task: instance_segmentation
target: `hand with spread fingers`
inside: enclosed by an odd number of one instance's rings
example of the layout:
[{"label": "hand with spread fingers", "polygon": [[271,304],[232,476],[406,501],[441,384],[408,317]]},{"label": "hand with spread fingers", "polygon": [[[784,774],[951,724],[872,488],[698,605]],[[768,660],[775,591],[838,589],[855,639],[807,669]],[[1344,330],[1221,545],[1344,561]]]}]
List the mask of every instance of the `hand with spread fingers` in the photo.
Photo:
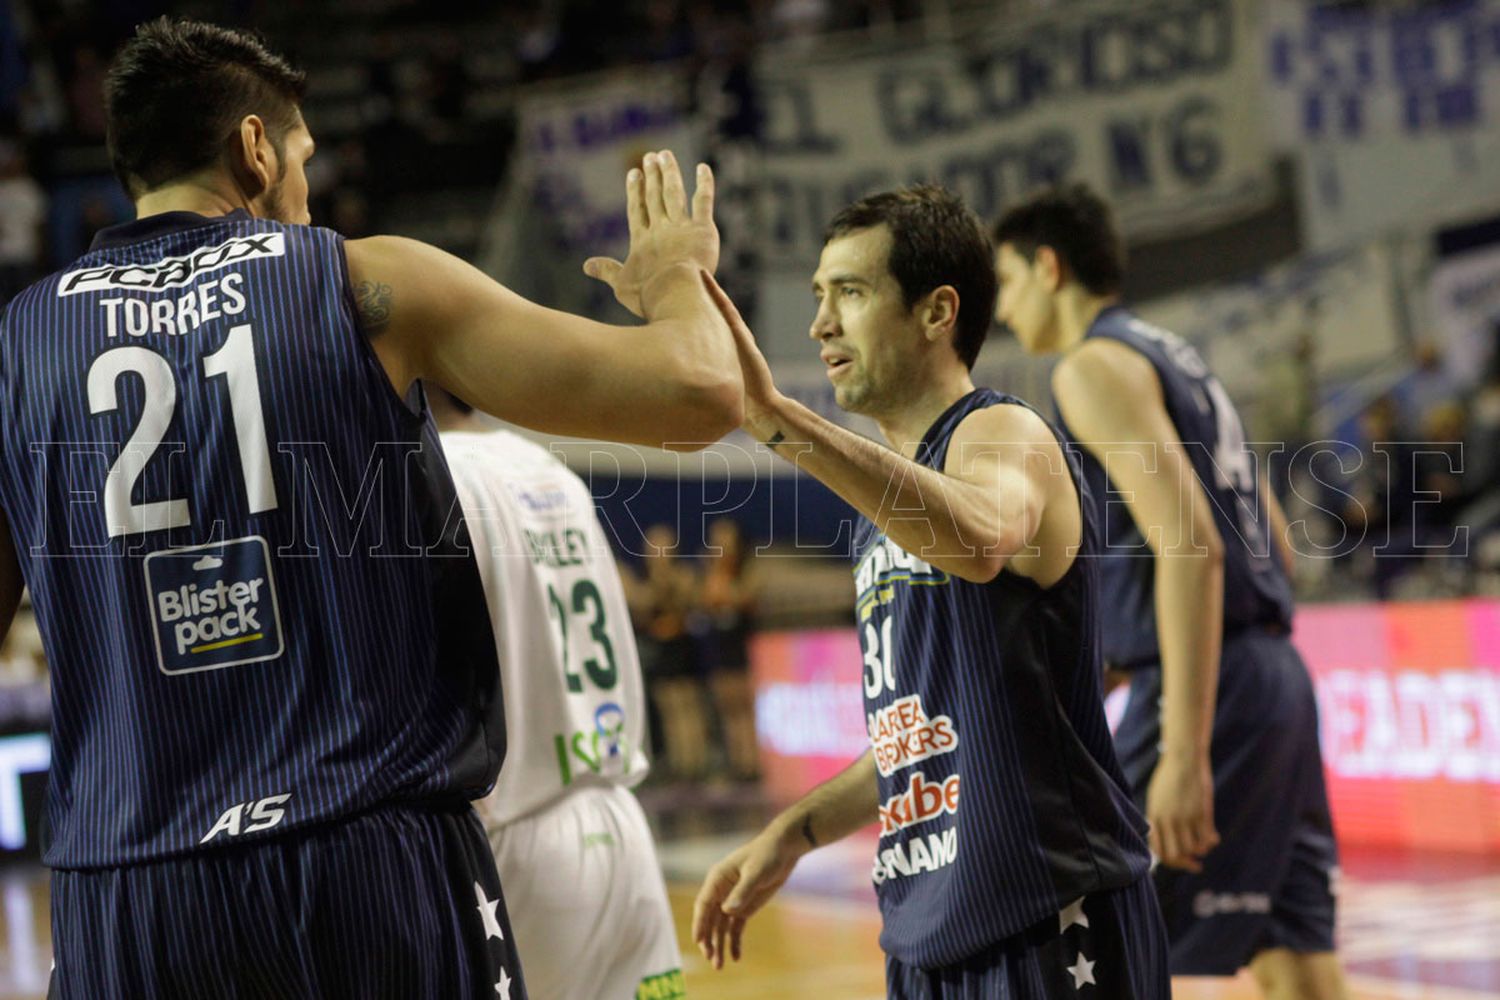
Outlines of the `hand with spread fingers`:
[{"label": "hand with spread fingers", "polygon": [[699,163],[691,209],[677,162],[670,150],[645,154],[641,167],[629,170],[626,180],[627,210],[630,244],[625,262],[595,256],[584,263],[585,274],[609,284],[619,302],[634,315],[648,319],[655,280],[683,268],[714,272],[718,264],[720,240],[713,218],[714,180],[709,166]]},{"label": "hand with spread fingers", "polygon": [[741,959],[743,930],[748,919],[764,906],[789,877],[797,861],[806,850],[797,835],[782,832],[774,825],[723,859],[709,871],[694,903],[692,936],[704,958],[717,969],[722,969],[727,953],[735,962]]}]

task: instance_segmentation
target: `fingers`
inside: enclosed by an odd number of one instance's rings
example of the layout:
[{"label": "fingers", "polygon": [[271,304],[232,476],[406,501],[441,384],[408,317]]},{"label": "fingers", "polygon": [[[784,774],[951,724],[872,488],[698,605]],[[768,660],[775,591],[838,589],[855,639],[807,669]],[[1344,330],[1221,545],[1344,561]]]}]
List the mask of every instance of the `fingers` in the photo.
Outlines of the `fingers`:
[{"label": "fingers", "polygon": [[721,914],[717,922],[714,947],[713,965],[715,969],[723,969],[725,953],[725,937],[733,918]]},{"label": "fingers", "polygon": [[733,885],[732,880],[726,878],[720,866],[716,866],[706,877],[694,902],[692,926],[692,935],[695,941],[702,943],[707,938],[714,915],[720,913],[723,899],[729,885]]},{"label": "fingers", "polygon": [[583,265],[584,273],[591,278],[604,282],[613,288],[623,268],[623,264],[615,259],[601,257],[593,257],[586,260]]},{"label": "fingers", "polygon": [[1220,839],[1212,821],[1211,817],[1203,817],[1197,822],[1189,824],[1190,839],[1185,845],[1185,853],[1189,854],[1195,859],[1201,858],[1205,856],[1218,845]]},{"label": "fingers", "polygon": [[746,921],[740,917],[733,917],[728,920],[730,931],[730,953],[732,960],[738,962],[742,956],[742,936]]},{"label": "fingers", "polygon": [[696,170],[696,184],[692,208],[692,217],[695,222],[711,222],[715,198],[715,182],[713,173],[707,164],[699,163]]},{"label": "fingers", "polygon": [[1183,820],[1163,820],[1151,826],[1151,846],[1164,866],[1200,874],[1202,867],[1198,860],[1207,850],[1199,850],[1191,822]]},{"label": "fingers", "polygon": [[742,331],[746,334],[750,334],[749,329],[742,316],[733,302],[723,290],[714,277],[705,270],[701,272],[701,278],[708,294],[725,319],[728,324],[737,334]]},{"label": "fingers", "polygon": [[645,204],[644,183],[644,172],[639,168],[633,168],[627,172],[626,183],[626,202],[628,227],[630,237],[633,243],[647,227],[648,221]]},{"label": "fingers", "polygon": [[687,218],[687,199],[683,179],[678,165],[673,154],[669,151],[663,151],[657,155],[662,177],[663,210],[667,219],[676,222]]},{"label": "fingers", "polygon": [[644,157],[643,166],[645,181],[645,192],[644,197],[647,221],[648,225],[656,225],[668,220],[663,199],[663,180],[660,153],[649,153]]},{"label": "fingers", "polygon": [[1162,862],[1177,867],[1182,857],[1181,846],[1175,824],[1169,821],[1161,824]]},{"label": "fingers", "polygon": [[784,879],[775,878],[771,861],[763,851],[750,853],[741,863],[738,880],[723,902],[723,911],[731,916],[744,920],[761,907],[771,897]]},{"label": "fingers", "polygon": [[725,897],[739,879],[738,867],[732,856],[709,871],[693,904],[692,937],[704,957],[718,968],[722,967],[724,937],[729,916],[722,911]]}]

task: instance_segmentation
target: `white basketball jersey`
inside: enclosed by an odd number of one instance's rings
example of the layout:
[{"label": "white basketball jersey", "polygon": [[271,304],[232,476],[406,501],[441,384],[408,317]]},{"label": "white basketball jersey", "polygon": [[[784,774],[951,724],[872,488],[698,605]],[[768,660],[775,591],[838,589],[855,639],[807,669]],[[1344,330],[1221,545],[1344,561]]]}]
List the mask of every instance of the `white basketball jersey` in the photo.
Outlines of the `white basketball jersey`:
[{"label": "white basketball jersey", "polygon": [[494,790],[474,805],[487,825],[504,824],[543,807],[579,785],[615,784],[632,787],[647,774],[645,701],[639,659],[618,570],[586,485],[545,449],[508,431],[443,433],[442,443],[461,502],[485,589],[497,643],[505,705],[508,752]]}]

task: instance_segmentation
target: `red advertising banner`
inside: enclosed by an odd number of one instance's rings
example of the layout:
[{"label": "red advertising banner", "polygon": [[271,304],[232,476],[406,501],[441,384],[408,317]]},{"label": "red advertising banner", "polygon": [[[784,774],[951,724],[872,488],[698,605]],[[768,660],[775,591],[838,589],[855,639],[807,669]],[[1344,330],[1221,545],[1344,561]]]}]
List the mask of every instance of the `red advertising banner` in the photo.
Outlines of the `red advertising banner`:
[{"label": "red advertising banner", "polygon": [[756,724],[766,791],[776,801],[789,802],[842,769],[869,749],[861,693],[862,654],[853,628],[763,633],[752,638],[751,661],[756,693]]},{"label": "red advertising banner", "polygon": [[[1333,811],[1340,841],[1351,844],[1500,853],[1500,601],[1477,600],[1412,604],[1304,606],[1298,610],[1294,638],[1314,677],[1320,705],[1321,737]],[[790,800],[841,769],[868,748],[861,699],[862,656],[852,628],[761,634],[752,645],[752,666],[757,687],[757,719],[768,792],[780,801]]]},{"label": "red advertising banner", "polygon": [[1323,753],[1339,840],[1350,843],[1500,853],[1500,601],[1459,601],[1429,603],[1306,607],[1298,611],[1294,639],[1315,678],[1318,692]]}]

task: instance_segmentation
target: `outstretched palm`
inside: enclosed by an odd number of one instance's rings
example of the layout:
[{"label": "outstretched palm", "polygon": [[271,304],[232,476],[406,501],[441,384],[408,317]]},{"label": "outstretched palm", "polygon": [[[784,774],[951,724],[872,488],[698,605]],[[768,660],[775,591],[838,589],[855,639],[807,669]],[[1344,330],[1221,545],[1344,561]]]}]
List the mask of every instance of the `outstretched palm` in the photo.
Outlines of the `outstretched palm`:
[{"label": "outstretched palm", "polygon": [[589,258],[584,265],[585,273],[610,285],[618,301],[635,315],[645,318],[654,279],[684,265],[714,273],[718,264],[720,240],[713,218],[714,188],[713,174],[707,164],[698,164],[695,189],[690,210],[681,172],[671,151],[646,154],[641,167],[629,170],[626,180],[630,246],[625,262],[603,257]]}]

